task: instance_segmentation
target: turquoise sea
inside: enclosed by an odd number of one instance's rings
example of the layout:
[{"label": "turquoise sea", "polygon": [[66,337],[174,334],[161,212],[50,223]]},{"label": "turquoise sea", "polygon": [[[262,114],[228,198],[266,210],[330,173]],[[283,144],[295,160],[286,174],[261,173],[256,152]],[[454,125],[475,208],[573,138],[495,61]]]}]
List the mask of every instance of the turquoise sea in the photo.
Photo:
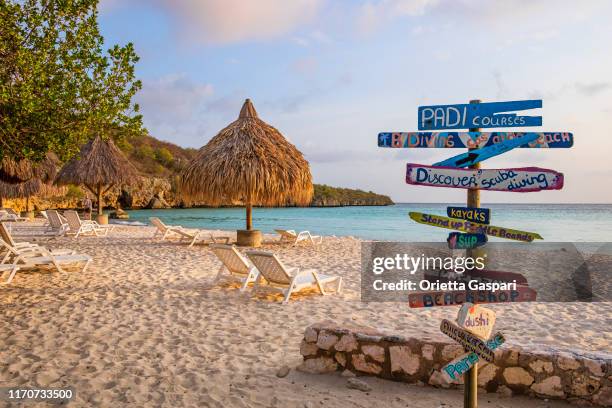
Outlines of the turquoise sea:
[{"label": "turquoise sea", "polygon": [[[446,206],[459,204],[427,204],[401,203],[390,206],[368,207],[288,208],[254,208],[253,213],[254,227],[265,232],[272,232],[275,228],[307,230],[314,234],[344,236],[352,236],[374,240],[434,242],[445,240],[450,230],[419,224],[409,219],[408,212],[414,211],[442,215],[446,216]],[[540,233],[548,242],[608,242],[612,241],[612,204],[483,204],[482,206],[491,209],[491,225]],[[190,209],[138,210],[129,211],[131,221],[148,223],[148,218],[154,216],[158,217],[168,224],[197,228],[235,230],[244,228],[245,218],[245,208],[196,208]]]}]

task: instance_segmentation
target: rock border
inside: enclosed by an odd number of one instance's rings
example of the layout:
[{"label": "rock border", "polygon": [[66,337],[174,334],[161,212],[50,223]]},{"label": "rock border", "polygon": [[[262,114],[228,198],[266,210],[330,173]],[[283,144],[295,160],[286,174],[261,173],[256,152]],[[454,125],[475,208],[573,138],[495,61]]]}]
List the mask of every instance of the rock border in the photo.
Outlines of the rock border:
[{"label": "rock border", "polygon": [[[453,359],[465,353],[462,347],[455,343],[390,335],[369,327],[353,325],[338,325],[328,320],[307,327],[300,348],[304,360],[299,369],[311,373],[325,373],[348,370],[358,375],[369,375],[391,380],[412,383],[423,383],[442,388],[457,388],[464,380],[448,382],[439,370]],[[479,362],[478,386],[487,392],[498,392],[505,395],[522,394],[544,399],[563,399],[583,405],[612,406],[612,358],[607,355],[601,355],[561,351],[553,349],[541,350],[531,350],[505,344],[495,351],[495,363]]]}]

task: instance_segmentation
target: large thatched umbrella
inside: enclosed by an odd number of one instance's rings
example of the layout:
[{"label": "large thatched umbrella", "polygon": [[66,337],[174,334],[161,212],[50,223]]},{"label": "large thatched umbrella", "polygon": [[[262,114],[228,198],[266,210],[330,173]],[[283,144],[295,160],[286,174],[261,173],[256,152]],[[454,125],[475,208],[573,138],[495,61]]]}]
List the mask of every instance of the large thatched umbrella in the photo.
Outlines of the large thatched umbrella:
[{"label": "large thatched umbrella", "polygon": [[[181,190],[188,199],[202,201],[210,205],[229,204],[242,201],[246,207],[246,231],[252,231],[252,205],[274,206],[290,204],[299,205],[308,205],[312,199],[313,191],[312,179],[308,163],[299,150],[285,139],[278,130],[259,119],[252,102],[248,98],[242,106],[238,119],[222,130],[201,149],[181,174]],[[242,232],[243,237],[250,234]],[[239,230],[239,244],[241,232]]]},{"label": "large thatched umbrella", "polygon": [[83,184],[98,198],[98,215],[102,215],[103,206],[102,195],[115,185],[132,184],[140,178],[136,169],[110,139],[105,140],[97,136],[82,147],[79,155],[72,158],[61,169],[56,179],[56,183],[60,185],[73,184]]}]

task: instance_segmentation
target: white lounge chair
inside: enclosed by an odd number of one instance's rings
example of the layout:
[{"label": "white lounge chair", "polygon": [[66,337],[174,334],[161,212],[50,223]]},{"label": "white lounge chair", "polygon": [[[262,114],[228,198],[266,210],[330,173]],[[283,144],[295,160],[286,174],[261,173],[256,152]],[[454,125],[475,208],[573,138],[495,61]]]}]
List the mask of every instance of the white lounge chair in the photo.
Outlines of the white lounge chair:
[{"label": "white lounge chair", "polygon": [[49,250],[46,248],[35,243],[25,242],[15,242],[11,234],[4,224],[0,222],[0,238],[4,241],[6,245],[10,246],[13,249],[7,251],[0,263],[4,263],[12,257],[25,254],[34,255],[43,255],[50,252],[54,255],[70,255],[75,254],[75,250],[65,249],[57,249]]},{"label": "white lounge chair", "polygon": [[49,227],[46,233],[57,236],[64,236],[69,229],[69,225],[61,215],[55,210],[46,210],[47,218],[49,222]]},{"label": "white lounge chair", "polygon": [[255,281],[259,274],[256,268],[250,264],[248,260],[243,257],[233,245],[215,244],[211,244],[210,247],[222,264],[213,282],[215,284],[224,277],[224,271],[228,271],[228,278],[240,281],[242,284],[239,291],[244,291],[248,286],[248,284]]},{"label": "white lounge chair", "polygon": [[94,221],[82,221],[75,210],[68,210],[64,212],[64,216],[69,226],[69,230],[65,233],[69,235],[74,234],[75,239],[80,235],[85,235],[106,236],[115,226],[102,226]]},{"label": "white lounge chair", "polygon": [[[12,247],[0,239],[0,247],[3,247],[12,252],[12,263],[4,263],[7,265],[15,267],[21,270],[36,268],[42,266],[52,266],[60,272],[64,272],[61,265],[73,265],[85,263],[80,272],[84,272],[93,259],[87,254],[72,254],[68,255],[58,254],[49,251],[42,247],[37,248],[33,251],[20,253],[12,248]],[[3,284],[7,284],[11,282],[17,270],[13,269],[9,277]],[[7,266],[3,266],[2,268],[7,268]]]},{"label": "white lounge chair", "polygon": [[323,239],[322,236],[315,235],[311,235],[309,231],[302,231],[298,233],[294,230],[274,229],[280,235],[279,242],[288,242],[295,246],[302,241],[310,241],[313,246],[321,244]]},{"label": "white lounge chair", "polygon": [[205,242],[206,238],[208,238],[214,243],[222,242],[227,244],[231,238],[227,236],[216,236],[209,232],[200,230],[186,229],[181,226],[167,225],[162,222],[158,217],[150,217],[149,219],[156,228],[156,230],[152,238],[153,239],[160,235],[162,241],[173,235],[171,234],[177,235],[182,239],[190,240],[190,247],[199,242]]},{"label": "white lounge chair", "polygon": [[8,214],[4,216],[6,218],[1,220],[4,221],[10,221],[19,222],[26,221],[30,220],[26,217],[23,217],[18,214],[14,209],[10,208],[4,208],[3,210]]},{"label": "white lounge chair", "polygon": [[258,270],[259,274],[253,289],[258,291],[262,278],[268,283],[268,286],[281,292],[285,295],[283,303],[287,303],[292,293],[308,288],[317,288],[323,296],[327,294],[324,288],[325,284],[335,283],[335,292],[340,294],[342,285],[342,277],[319,274],[313,269],[300,271],[299,268],[286,268],[278,258],[273,253],[262,251],[247,251],[246,254],[249,259]]}]

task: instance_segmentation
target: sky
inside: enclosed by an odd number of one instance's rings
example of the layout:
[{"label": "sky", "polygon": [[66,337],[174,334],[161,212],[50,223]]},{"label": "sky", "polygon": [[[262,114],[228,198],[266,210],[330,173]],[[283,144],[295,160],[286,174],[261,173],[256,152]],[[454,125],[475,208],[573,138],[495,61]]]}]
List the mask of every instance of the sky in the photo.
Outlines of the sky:
[{"label": "sky", "polygon": [[473,98],[488,102],[542,98],[544,107],[529,114],[543,116],[543,127],[516,130],[562,131],[574,133],[573,149],[517,149],[483,162],[483,168],[496,168],[540,166],[565,173],[565,185],[562,190],[527,193],[482,192],[482,202],[513,203],[612,203],[612,51],[611,0],[370,0],[101,0],[99,23],[107,45],[133,43],[140,58],[135,69],[144,86],[137,96],[149,134],[185,147],[201,147],[236,117],[246,97],[252,100],[261,119],[275,127],[306,156],[316,183],[374,191],[391,196],[397,202],[464,202],[466,190],[414,186],[405,184],[406,162],[430,164],[460,153],[457,149],[378,149],[377,134],[384,131],[417,131],[417,106],[466,103]]}]

